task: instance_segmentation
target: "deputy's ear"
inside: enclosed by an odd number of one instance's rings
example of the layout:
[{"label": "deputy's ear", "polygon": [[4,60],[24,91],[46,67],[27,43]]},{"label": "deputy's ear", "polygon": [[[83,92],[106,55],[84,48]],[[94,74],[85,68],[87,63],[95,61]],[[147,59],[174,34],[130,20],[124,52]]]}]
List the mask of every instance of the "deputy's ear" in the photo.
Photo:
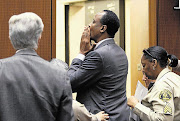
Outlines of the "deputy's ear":
[{"label": "deputy's ear", "polygon": [[153,67],[156,68],[157,66],[157,60],[155,59],[152,60],[153,63]]},{"label": "deputy's ear", "polygon": [[102,25],[100,32],[103,33],[107,30],[107,25]]}]

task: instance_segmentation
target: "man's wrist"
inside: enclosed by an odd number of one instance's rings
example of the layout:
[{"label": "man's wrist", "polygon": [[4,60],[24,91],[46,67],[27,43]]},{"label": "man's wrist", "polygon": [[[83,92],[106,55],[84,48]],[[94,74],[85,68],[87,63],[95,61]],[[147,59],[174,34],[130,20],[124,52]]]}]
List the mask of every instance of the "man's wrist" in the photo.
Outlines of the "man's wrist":
[{"label": "man's wrist", "polygon": [[80,51],[79,54],[86,55],[85,52]]}]

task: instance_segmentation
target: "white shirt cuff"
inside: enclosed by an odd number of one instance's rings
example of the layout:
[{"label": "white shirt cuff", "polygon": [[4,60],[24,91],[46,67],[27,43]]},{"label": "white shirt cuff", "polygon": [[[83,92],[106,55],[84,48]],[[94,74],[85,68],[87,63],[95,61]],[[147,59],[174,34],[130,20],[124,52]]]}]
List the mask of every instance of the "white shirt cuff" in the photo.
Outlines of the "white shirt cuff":
[{"label": "white shirt cuff", "polygon": [[76,57],[77,58],[83,61],[84,61],[85,57],[85,55],[79,53]]}]

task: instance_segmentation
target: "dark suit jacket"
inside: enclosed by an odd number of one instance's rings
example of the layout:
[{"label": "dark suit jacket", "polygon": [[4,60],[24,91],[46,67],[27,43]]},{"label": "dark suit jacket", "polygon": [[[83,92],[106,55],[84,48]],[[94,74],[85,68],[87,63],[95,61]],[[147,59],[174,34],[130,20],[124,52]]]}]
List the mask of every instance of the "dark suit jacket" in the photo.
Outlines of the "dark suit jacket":
[{"label": "dark suit jacket", "polygon": [[73,92],[77,92],[77,100],[85,105],[88,110],[93,113],[96,113],[102,110],[103,110],[110,115],[110,119],[107,121],[127,121],[129,116],[129,107],[127,106],[126,89],[126,81],[128,70],[128,63],[126,55],[122,48],[116,45],[113,39],[109,39],[109,40],[103,42],[93,51],[89,52],[86,56],[84,61],[80,61],[82,60],[76,58],[74,59],[73,60],[68,72],[68,74],[70,77],[71,84]]},{"label": "dark suit jacket", "polygon": [[0,121],[74,121],[73,117],[72,106],[72,95],[70,83],[69,78],[67,78],[67,74],[59,69],[55,67],[51,64],[38,56],[34,50],[22,50],[18,52],[13,56],[5,59],[0,59]]}]

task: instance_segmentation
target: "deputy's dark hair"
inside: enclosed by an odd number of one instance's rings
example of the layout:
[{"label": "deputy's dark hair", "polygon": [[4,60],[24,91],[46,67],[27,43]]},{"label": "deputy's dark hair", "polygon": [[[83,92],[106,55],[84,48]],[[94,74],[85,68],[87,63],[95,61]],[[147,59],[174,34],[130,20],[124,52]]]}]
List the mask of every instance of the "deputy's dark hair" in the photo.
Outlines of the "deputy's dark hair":
[{"label": "deputy's dark hair", "polygon": [[169,66],[172,67],[176,67],[178,64],[178,58],[174,55],[169,54],[168,57],[170,60]]},{"label": "deputy's dark hair", "polygon": [[107,33],[111,36],[109,37],[114,37],[116,32],[117,32],[120,26],[120,22],[117,16],[113,11],[107,10],[103,10],[105,13],[102,17],[100,21],[102,25],[107,25]]},{"label": "deputy's dark hair", "polygon": [[170,62],[169,66],[173,67],[177,66],[178,60],[176,56],[175,55],[171,55],[167,53],[167,51],[162,47],[158,46],[154,46],[147,49],[144,49],[143,51],[145,58],[149,60],[151,63],[153,59],[156,59],[158,63],[159,63],[162,68],[167,66],[169,62],[168,63],[168,58],[169,58],[171,62]]}]

